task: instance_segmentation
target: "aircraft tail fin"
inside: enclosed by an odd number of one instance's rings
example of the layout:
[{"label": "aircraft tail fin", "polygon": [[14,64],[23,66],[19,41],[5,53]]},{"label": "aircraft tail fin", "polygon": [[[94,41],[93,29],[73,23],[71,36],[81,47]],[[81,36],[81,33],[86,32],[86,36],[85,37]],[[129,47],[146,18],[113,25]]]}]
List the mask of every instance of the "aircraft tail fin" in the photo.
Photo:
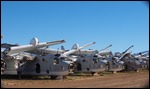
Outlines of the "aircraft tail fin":
[{"label": "aircraft tail fin", "polygon": [[65,50],[64,46],[61,46],[61,50]]}]

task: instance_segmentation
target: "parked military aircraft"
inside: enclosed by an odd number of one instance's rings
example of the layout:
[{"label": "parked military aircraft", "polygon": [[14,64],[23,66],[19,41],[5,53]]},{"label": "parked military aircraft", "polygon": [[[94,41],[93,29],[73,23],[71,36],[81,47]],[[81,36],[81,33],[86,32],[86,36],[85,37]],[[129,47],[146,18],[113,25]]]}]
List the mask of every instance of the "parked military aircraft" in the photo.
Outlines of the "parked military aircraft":
[{"label": "parked military aircraft", "polygon": [[[78,50],[73,53],[69,53],[68,58],[68,60],[72,61],[73,67],[74,67],[70,73],[77,72],[91,72],[93,74],[96,72],[104,71],[105,70],[104,65],[105,67],[105,63],[103,61],[99,60],[99,62],[95,63],[93,63],[93,58],[101,59],[99,57],[94,54],[104,53],[103,54],[106,53],[109,53],[105,51],[105,52],[104,51],[104,50],[108,49],[106,47],[105,49],[104,48],[102,52],[102,50],[98,52],[97,50]],[[48,49],[39,49],[39,52],[41,52],[45,54],[56,54],[56,53],[60,54],[68,51],[62,46],[61,45],[61,50],[51,49],[46,48]],[[82,60],[83,58],[86,62],[78,61],[81,60]],[[95,66],[97,65],[101,68],[94,67],[95,64]],[[82,70],[79,69],[79,67],[82,67]],[[110,44],[109,48],[111,46]],[[74,48],[73,46],[72,49]],[[88,67],[91,66],[90,68]],[[76,46],[78,46],[77,44]]]},{"label": "parked military aircraft", "polygon": [[148,52],[150,51],[143,51],[145,52],[134,53],[136,54],[131,54],[131,53],[126,56],[123,60],[125,63],[124,62],[125,68],[125,70],[133,70],[138,71],[142,69],[149,69],[149,58],[148,54],[149,56]]},{"label": "parked military aircraft", "polygon": [[[72,57],[72,55],[77,57],[75,57],[76,61],[74,63],[75,67],[74,65],[74,72],[91,73],[93,76],[93,74],[101,72],[106,70],[107,68],[106,63],[108,62],[105,60],[103,60],[102,56],[106,55],[110,52],[109,51],[105,51],[106,49],[112,46],[113,45],[110,45],[104,49],[100,50],[101,51],[93,50],[82,50],[78,51],[70,56]],[[104,55],[101,55],[102,54]]]},{"label": "parked military aircraft", "polygon": [[131,53],[127,51],[132,47],[133,47],[133,45],[131,46],[122,53],[119,55],[118,56],[118,52],[116,56],[116,54],[112,57],[105,58],[108,60],[108,71],[114,72],[114,73],[118,71],[120,71],[124,69],[124,61],[122,61],[123,58],[129,53]]},{"label": "parked military aircraft", "polygon": [[[34,52],[35,53],[34,51],[29,51],[31,52],[26,53],[29,57],[25,56],[25,53],[18,55],[20,56],[15,58],[17,58],[17,60],[13,61],[15,66],[16,66],[16,70],[14,67],[14,70],[12,71],[8,70],[7,73],[8,74],[13,74],[21,76],[22,75],[47,75],[54,79],[54,78],[61,77],[61,78],[66,75],[70,73],[70,70],[72,65],[72,61],[69,60],[67,56],[68,55],[77,51],[92,44],[95,44],[95,42],[79,47],[77,44],[73,45],[73,46],[72,50],[67,51],[61,54],[51,54],[41,55],[35,54],[34,56],[30,53]],[[5,71],[4,74],[6,73]],[[11,66],[12,68],[12,65]]]},{"label": "parked military aircraft", "polygon": [[[17,73],[16,69],[18,68],[18,63],[16,62],[20,61],[19,62],[23,61],[20,59],[23,58],[21,59],[26,58],[28,60],[33,59],[31,58],[35,56],[28,55],[22,52],[27,52],[36,51],[36,49],[48,46],[50,46],[66,42],[64,40],[60,40],[56,41],[48,42],[39,43],[37,38],[33,38],[30,42],[30,44],[26,45],[14,45],[5,43],[1,44],[1,75],[2,73],[7,74],[15,74]],[[3,51],[2,49],[3,47]],[[21,55],[23,56],[20,56]]]}]

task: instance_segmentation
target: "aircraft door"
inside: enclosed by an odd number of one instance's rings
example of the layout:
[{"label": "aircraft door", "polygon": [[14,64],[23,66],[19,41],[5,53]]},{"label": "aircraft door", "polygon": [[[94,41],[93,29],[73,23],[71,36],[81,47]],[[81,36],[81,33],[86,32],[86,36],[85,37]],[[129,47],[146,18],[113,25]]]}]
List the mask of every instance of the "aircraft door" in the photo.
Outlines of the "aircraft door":
[{"label": "aircraft door", "polygon": [[38,62],[36,65],[36,73],[40,73],[41,71],[40,64]]},{"label": "aircraft door", "polygon": [[80,71],[82,70],[81,65],[80,63],[77,63],[77,70]]}]

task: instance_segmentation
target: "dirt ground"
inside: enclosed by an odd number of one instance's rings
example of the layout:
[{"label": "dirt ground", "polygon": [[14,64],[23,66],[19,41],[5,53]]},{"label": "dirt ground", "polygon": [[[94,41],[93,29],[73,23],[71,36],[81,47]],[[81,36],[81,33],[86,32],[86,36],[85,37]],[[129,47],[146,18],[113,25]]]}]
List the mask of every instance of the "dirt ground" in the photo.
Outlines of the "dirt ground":
[{"label": "dirt ground", "polygon": [[85,76],[86,75],[78,76],[67,76],[67,78],[63,80],[59,80],[43,79],[20,79],[22,80],[14,79],[8,79],[10,78],[4,79],[2,78],[1,80],[4,88],[140,88],[145,87],[148,83],[149,85],[149,71],[142,71],[138,72],[121,72],[113,74],[109,73],[103,73],[98,75],[92,76],[91,75]]}]

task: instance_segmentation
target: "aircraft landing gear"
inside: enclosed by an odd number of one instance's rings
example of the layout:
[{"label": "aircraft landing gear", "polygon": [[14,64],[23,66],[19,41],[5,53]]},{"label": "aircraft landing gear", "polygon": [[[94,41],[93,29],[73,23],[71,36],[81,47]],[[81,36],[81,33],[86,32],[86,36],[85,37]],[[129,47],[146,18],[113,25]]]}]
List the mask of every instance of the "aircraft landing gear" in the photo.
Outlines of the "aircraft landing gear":
[{"label": "aircraft landing gear", "polygon": [[139,72],[139,69],[136,69],[135,72]]},{"label": "aircraft landing gear", "polygon": [[20,71],[17,72],[18,76],[18,79],[21,79],[21,76],[22,72]]},{"label": "aircraft landing gear", "polygon": [[117,73],[117,71],[112,71],[113,74]]},{"label": "aircraft landing gear", "polygon": [[92,76],[94,76],[95,72],[91,72]]},{"label": "aircraft landing gear", "polygon": [[51,76],[51,79],[54,80],[62,80],[67,78],[67,76]]}]

